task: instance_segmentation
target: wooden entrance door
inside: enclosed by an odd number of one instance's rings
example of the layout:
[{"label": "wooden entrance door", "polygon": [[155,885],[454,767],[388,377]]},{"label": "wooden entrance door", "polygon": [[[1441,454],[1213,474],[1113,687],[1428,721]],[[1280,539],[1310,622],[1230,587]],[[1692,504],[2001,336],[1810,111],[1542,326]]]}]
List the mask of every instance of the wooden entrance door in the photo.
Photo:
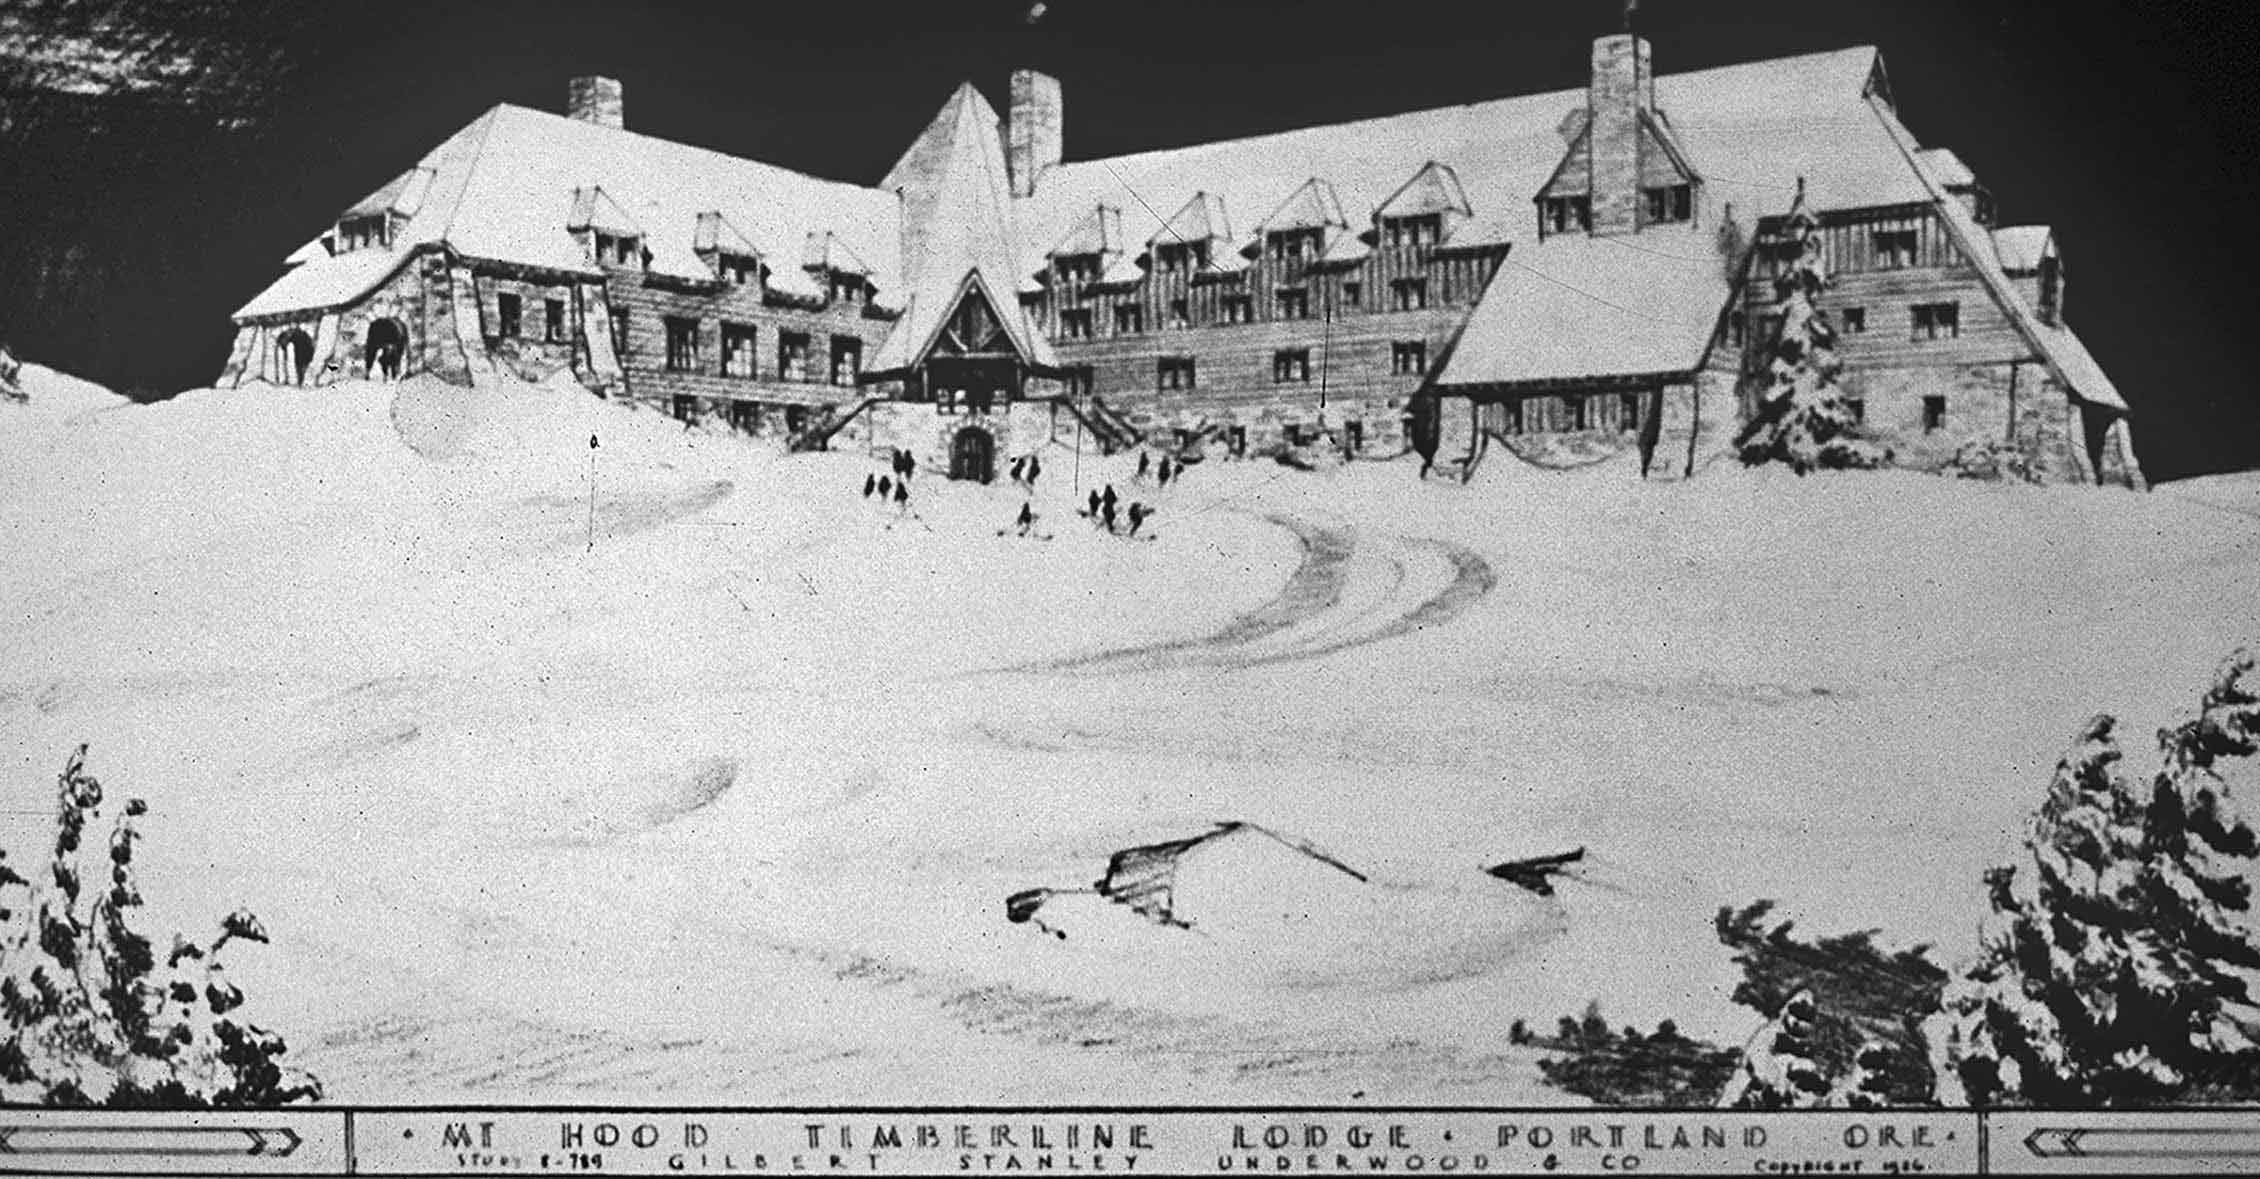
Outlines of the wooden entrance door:
[{"label": "wooden entrance door", "polygon": [[994,478],[994,440],[986,431],[973,427],[965,427],[957,433],[952,443],[950,457],[950,478],[954,480],[969,480],[986,484]]}]

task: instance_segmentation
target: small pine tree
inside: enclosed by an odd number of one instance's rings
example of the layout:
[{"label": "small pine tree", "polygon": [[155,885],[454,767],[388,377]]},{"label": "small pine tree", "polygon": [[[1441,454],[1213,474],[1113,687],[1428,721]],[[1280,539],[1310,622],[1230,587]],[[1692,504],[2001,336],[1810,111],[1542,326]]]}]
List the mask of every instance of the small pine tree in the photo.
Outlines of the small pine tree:
[{"label": "small pine tree", "polygon": [[[57,824],[46,882],[33,882],[0,863],[0,1056],[0,1103],[179,1108],[269,1106],[320,1097],[319,1083],[286,1071],[276,1061],[286,1050],[282,1038],[239,1020],[243,993],[227,980],[219,955],[230,941],[266,942],[266,932],[247,911],[230,915],[208,947],[176,936],[161,965],[152,942],[135,928],[133,916],[143,903],[134,874],[137,817],[147,812],[141,799],[128,800],[99,852],[87,843],[88,828],[100,819],[103,787],[85,768],[86,747],[81,745],[58,778]],[[90,886],[88,876],[107,862],[108,887]]]},{"label": "small pine tree", "polygon": [[1743,1053],[1733,1081],[1720,1100],[1720,1108],[1767,1110],[1820,1108],[1827,1105],[1832,1087],[1826,1074],[1814,1058],[1817,1008],[1810,990],[1800,990],[1790,996],[1774,1017],[1753,1036]]},{"label": "small pine tree", "polygon": [[1834,352],[1838,333],[1816,301],[1829,282],[1820,254],[1817,218],[1806,208],[1804,186],[1800,177],[1796,198],[1782,225],[1764,248],[1778,253],[1782,268],[1773,283],[1781,317],[1778,337],[1766,342],[1771,354],[1766,371],[1766,386],[1758,392],[1751,418],[1735,441],[1744,464],[1785,463],[1802,475],[1816,469],[1863,469],[1887,465],[1890,453],[1854,436],[1858,424],[1836,383],[1842,364]]},{"label": "small pine tree", "polygon": [[2251,652],[2241,650],[2222,667],[2195,720],[2161,734],[2162,767],[2146,788],[2122,775],[2113,718],[2092,720],[2060,765],[2027,841],[2032,871],[2001,867],[1987,874],[1992,912],[1977,960],[1944,996],[1955,1046],[1959,1095],[1973,1105],[2022,1102],[2061,1108],[2145,1104],[2260,1092],[2260,1011],[2253,1002],[2260,975],[2260,927],[2255,927],[2250,882],[2260,867],[2253,830],[2237,813],[2222,762],[2252,757],[2260,742]]}]

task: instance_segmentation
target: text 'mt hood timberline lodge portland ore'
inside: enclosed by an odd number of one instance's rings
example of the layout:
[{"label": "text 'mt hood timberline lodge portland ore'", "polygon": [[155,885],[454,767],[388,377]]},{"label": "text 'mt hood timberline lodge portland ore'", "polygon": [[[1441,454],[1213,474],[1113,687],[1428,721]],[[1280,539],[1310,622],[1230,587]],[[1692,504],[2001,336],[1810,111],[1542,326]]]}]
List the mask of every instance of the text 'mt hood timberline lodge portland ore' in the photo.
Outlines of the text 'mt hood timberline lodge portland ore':
[{"label": "text 'mt hood timberline lodge portland ore'", "polygon": [[1784,217],[1799,199],[1816,218],[1848,409],[1907,466],[1939,467],[1972,441],[2012,444],[2049,480],[2142,486],[2124,400],[2066,322],[2066,267],[2046,225],[2000,226],[1991,195],[1950,149],[1924,146],[1898,118],[1880,52],[1867,47],[1656,77],[1648,42],[1628,32],[1594,40],[1587,87],[1104,159],[1067,160],[1062,83],[1032,69],[1014,72],[1005,116],[964,83],[876,186],[831,180],[631,132],[616,80],[573,78],[565,116],[504,104],[483,113],[291,256],[285,274],[236,312],[237,336],[222,382],[299,384],[422,373],[473,386],[502,369],[535,381],[566,371],[592,391],[803,448],[902,448],[954,477],[987,480],[1011,457],[1078,436],[1245,455],[1321,445],[1351,459],[1423,454],[1443,473],[1467,476],[1497,447],[1543,465],[1639,446],[1649,475],[1681,476],[1729,448],[1763,381]]}]

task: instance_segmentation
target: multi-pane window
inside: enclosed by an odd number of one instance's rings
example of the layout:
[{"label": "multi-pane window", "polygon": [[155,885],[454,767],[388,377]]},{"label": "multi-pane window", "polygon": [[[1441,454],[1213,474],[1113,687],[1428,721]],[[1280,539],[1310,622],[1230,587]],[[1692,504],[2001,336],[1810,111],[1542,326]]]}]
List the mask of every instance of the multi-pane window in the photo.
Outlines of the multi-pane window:
[{"label": "multi-pane window", "polygon": [[836,386],[854,386],[860,372],[862,350],[862,340],[853,336],[834,335],[831,339],[831,364],[830,383]]},{"label": "multi-pane window", "polygon": [[496,296],[497,319],[497,334],[504,338],[515,338],[520,335],[522,324],[522,307],[520,295],[503,291]]},{"label": "multi-pane window", "polygon": [[1278,316],[1282,319],[1308,319],[1310,314],[1308,292],[1301,289],[1290,289],[1277,292]]},{"label": "multi-pane window", "polygon": [[830,301],[836,304],[854,304],[863,301],[866,281],[859,275],[832,272],[828,282]]},{"label": "multi-pane window", "polygon": [[760,282],[759,264],[756,259],[738,255],[723,255],[719,263],[722,278],[735,286],[758,286]]},{"label": "multi-pane window", "polygon": [[1915,304],[1911,309],[1912,339],[1919,341],[1956,338],[1960,335],[1959,303]]},{"label": "multi-pane window", "polygon": [[1079,254],[1057,258],[1055,262],[1060,278],[1072,284],[1096,280],[1101,271],[1100,260],[1096,254]]},{"label": "multi-pane window", "polygon": [[1274,383],[1308,383],[1310,379],[1310,354],[1308,349],[1295,349],[1276,352],[1274,356]]},{"label": "multi-pane window", "polygon": [[1358,308],[1362,306],[1362,283],[1358,281],[1344,281],[1341,286],[1341,304],[1347,308]]},{"label": "multi-pane window", "polygon": [[1182,329],[1190,327],[1190,322],[1188,300],[1184,298],[1174,298],[1169,301],[1168,326],[1172,329]]},{"label": "multi-pane window", "polygon": [[1871,233],[1874,267],[1878,269],[1901,269],[1914,266],[1917,258],[1918,234],[1914,229],[1878,230]]},{"label": "multi-pane window", "polygon": [[629,349],[631,316],[627,309],[613,309],[610,313],[610,325],[613,348],[616,356],[625,356]]},{"label": "multi-pane window", "polygon": [[1858,306],[1841,308],[1842,331],[1847,334],[1864,334],[1867,330],[1866,308]]},{"label": "multi-pane window", "polygon": [[1394,341],[1391,346],[1392,373],[1396,375],[1413,375],[1424,374],[1427,370],[1427,351],[1425,341]]},{"label": "multi-pane window", "polygon": [[721,325],[722,371],[724,376],[750,380],[756,376],[756,362],[757,332],[754,326],[727,322]]},{"label": "multi-pane window", "polygon": [[1188,390],[1196,388],[1196,367],[1194,357],[1162,357],[1157,360],[1157,387],[1163,391]]},{"label": "multi-pane window", "polygon": [[1061,335],[1065,338],[1075,340],[1091,339],[1092,335],[1092,314],[1090,308],[1071,308],[1060,311]]},{"label": "multi-pane window", "polygon": [[544,299],[544,337],[547,342],[560,343],[568,339],[566,304],[562,299]]},{"label": "multi-pane window", "polygon": [[1691,184],[1678,184],[1643,189],[1645,224],[1680,223],[1690,221],[1693,217]]},{"label": "multi-pane window", "polygon": [[621,266],[640,266],[642,261],[640,239],[633,236],[619,236],[598,232],[595,237],[598,262]]},{"label": "multi-pane window", "polygon": [[778,339],[778,376],[779,380],[804,382],[810,380],[809,365],[810,337],[806,332],[780,332]]},{"label": "multi-pane window", "polygon": [[1114,331],[1119,334],[1142,333],[1145,329],[1142,305],[1135,303],[1122,303],[1114,306]]},{"label": "multi-pane window", "polygon": [[337,252],[342,253],[387,244],[387,218],[380,214],[342,219],[339,224],[337,238]]},{"label": "multi-pane window", "polygon": [[1591,227],[1591,197],[1584,195],[1545,197],[1540,204],[1540,224],[1541,236],[1578,231],[1589,231]]},{"label": "multi-pane window", "polygon": [[1947,398],[1942,395],[1928,395],[1923,398],[1923,428],[1927,433],[1945,429],[1947,412]]},{"label": "multi-pane window", "polygon": [[666,317],[664,321],[666,334],[666,367],[668,371],[688,373],[697,371],[699,351],[699,322],[694,318]]},{"label": "multi-pane window", "polygon": [[1439,215],[1427,215],[1385,219],[1383,235],[1387,245],[1393,247],[1411,247],[1434,246],[1441,238],[1441,219]]},{"label": "multi-pane window", "polygon": [[1225,324],[1245,324],[1252,321],[1252,298],[1247,295],[1225,295],[1220,301],[1220,308]]},{"label": "multi-pane window", "polygon": [[1426,278],[1407,278],[1395,280],[1390,284],[1393,310],[1402,311],[1425,309],[1428,305],[1428,284]]},{"label": "multi-pane window", "polygon": [[1209,255],[1207,242],[1170,242],[1161,244],[1156,248],[1156,259],[1160,269],[1167,272],[1180,272],[1197,270],[1206,266]]},{"label": "multi-pane window", "polygon": [[1291,230],[1272,233],[1269,238],[1269,249],[1273,261],[1285,264],[1298,263],[1317,256],[1320,235],[1318,230]]},{"label": "multi-pane window", "polygon": [[671,400],[672,415],[678,420],[687,424],[693,422],[697,415],[698,401],[697,397],[686,395],[674,395]]}]

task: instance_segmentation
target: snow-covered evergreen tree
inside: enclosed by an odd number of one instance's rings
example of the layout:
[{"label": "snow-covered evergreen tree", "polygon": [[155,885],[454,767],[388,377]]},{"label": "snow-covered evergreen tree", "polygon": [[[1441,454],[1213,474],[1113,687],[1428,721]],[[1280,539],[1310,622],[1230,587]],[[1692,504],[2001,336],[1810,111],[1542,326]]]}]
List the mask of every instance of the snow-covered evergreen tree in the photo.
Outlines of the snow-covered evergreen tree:
[{"label": "snow-covered evergreen tree", "polygon": [[2161,734],[2162,768],[2147,784],[2125,778],[2112,718],[2092,720],[2060,764],[2028,839],[2030,870],[2004,867],[1987,873],[1992,912],[1976,963],[1946,993],[1962,1094],[1973,1104],[2024,1102],[2055,1107],[2152,1103],[2260,1089],[2259,932],[2251,905],[2251,882],[2260,865],[2252,829],[2236,810],[2224,761],[2251,757],[2260,743],[2253,654],[2241,651],[2222,667],[2196,720]]},{"label": "snow-covered evergreen tree", "polygon": [[1813,1042],[1817,1009],[1812,991],[1801,989],[1790,996],[1776,1015],[1748,1042],[1735,1077],[1721,1098],[1721,1108],[1761,1110],[1818,1108],[1827,1105],[1832,1087],[1826,1073],[1814,1059]]},{"label": "snow-covered evergreen tree", "polygon": [[1864,1041],[1854,1053],[1852,1070],[1835,1085],[1827,1103],[1831,1107],[1849,1109],[1884,1109],[1892,1104],[1889,1088],[1893,1061],[1893,1047],[1884,1041],[1872,1038]]},{"label": "snow-covered evergreen tree", "polygon": [[1842,366],[1835,353],[1837,331],[1817,302],[1828,281],[1817,238],[1819,222],[1806,206],[1802,178],[1794,203],[1778,231],[1763,246],[1781,261],[1774,287],[1781,318],[1778,336],[1765,342],[1770,351],[1765,387],[1758,392],[1750,419],[1735,441],[1744,464],[1785,463],[1802,475],[1814,469],[1874,468],[1890,462],[1890,452],[1854,436],[1858,425],[1836,382]]}]

